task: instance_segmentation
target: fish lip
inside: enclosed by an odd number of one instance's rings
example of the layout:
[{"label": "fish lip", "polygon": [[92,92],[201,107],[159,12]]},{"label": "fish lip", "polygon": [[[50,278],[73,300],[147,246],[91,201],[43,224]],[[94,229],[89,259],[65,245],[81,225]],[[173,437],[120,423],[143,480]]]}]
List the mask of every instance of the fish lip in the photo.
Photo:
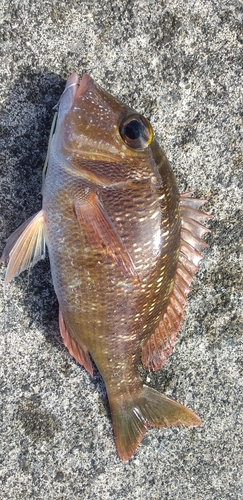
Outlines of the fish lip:
[{"label": "fish lip", "polygon": [[[77,86],[77,90],[74,96],[74,101],[78,99],[79,96],[83,94],[91,82],[92,82],[92,78],[86,73],[84,73],[82,77],[77,83],[78,87]],[[70,78],[74,77],[73,78],[73,82],[74,80],[76,84],[76,77],[78,78],[76,74],[74,73]]]},{"label": "fish lip", "polygon": [[69,96],[70,94],[71,98],[72,103],[81,95],[82,95],[87,88],[91,82],[93,82],[92,78],[86,73],[85,72],[80,80],[79,76],[75,73],[72,73],[69,77],[66,83],[64,91],[62,95],[66,94],[70,89]]},{"label": "fish lip", "polygon": [[[58,114],[55,132],[59,129],[61,124],[67,115],[70,111],[74,103],[85,91],[89,85],[94,83],[91,77],[85,73],[81,79],[79,77],[76,73],[72,73],[69,77],[66,83],[65,88],[62,95],[56,108],[58,110]],[[57,134],[54,135],[57,136]]]}]

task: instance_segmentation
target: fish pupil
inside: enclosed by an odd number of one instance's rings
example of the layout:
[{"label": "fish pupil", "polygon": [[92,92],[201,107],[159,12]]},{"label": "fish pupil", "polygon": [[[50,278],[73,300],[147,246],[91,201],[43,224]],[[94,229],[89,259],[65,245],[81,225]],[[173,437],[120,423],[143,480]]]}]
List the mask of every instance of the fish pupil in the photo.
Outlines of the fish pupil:
[{"label": "fish pupil", "polygon": [[127,135],[125,136],[131,140],[135,140],[139,138],[142,134],[142,128],[141,124],[136,120],[134,119],[125,125],[124,130],[124,134]]},{"label": "fish pupil", "polygon": [[131,115],[131,114],[124,117],[121,121],[119,129],[120,134],[122,139],[130,148],[135,149],[143,149],[150,144],[153,137],[153,133],[152,128],[150,124],[146,118],[141,115],[135,114]]}]

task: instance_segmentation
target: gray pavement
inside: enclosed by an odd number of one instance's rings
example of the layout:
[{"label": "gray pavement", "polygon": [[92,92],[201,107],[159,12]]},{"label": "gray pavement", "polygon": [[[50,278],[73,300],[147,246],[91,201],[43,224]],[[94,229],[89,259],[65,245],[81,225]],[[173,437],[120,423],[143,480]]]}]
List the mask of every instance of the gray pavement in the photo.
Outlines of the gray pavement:
[{"label": "gray pavement", "polygon": [[[41,208],[41,175],[53,113],[52,108],[62,92],[65,80],[73,71],[90,73],[98,83],[148,117],[174,169],[181,191],[190,190],[209,201],[205,207],[212,215],[211,235],[206,238],[210,245],[197,273],[187,307],[187,316],[172,355],[163,370],[148,375],[152,386],[195,410],[204,423],[201,428],[150,429],[134,457],[124,465],[116,455],[104,385],[97,370],[93,379],[72,359],[62,344],[58,330],[57,307],[47,259],[12,282],[4,297],[0,293],[0,485],[0,499],[22,499],[151,500],[210,500],[243,498],[242,471],[242,289],[242,50],[243,10],[241,1],[186,0],[89,1],[68,1],[2,0],[0,7],[1,34],[0,55],[1,144],[0,163],[0,246],[2,250],[7,237],[20,223]],[[5,266],[0,268],[0,278],[3,286]]]}]

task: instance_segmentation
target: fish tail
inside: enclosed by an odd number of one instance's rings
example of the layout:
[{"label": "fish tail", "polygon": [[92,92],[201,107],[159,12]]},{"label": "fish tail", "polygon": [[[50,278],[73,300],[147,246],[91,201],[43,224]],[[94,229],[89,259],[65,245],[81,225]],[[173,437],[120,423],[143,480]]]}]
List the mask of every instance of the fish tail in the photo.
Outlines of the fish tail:
[{"label": "fish tail", "polygon": [[144,436],[148,427],[167,427],[183,425],[186,426],[196,426],[201,425],[200,419],[193,411],[188,408],[147,386],[141,384],[139,391],[127,397],[117,399],[110,398],[111,415],[113,424],[115,441],[118,454],[123,461],[127,461],[133,455]]}]

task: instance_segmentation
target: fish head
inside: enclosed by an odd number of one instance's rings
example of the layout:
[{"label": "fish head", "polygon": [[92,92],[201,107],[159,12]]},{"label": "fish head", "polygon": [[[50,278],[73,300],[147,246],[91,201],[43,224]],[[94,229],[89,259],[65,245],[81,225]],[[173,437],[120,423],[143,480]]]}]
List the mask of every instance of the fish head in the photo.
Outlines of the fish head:
[{"label": "fish head", "polygon": [[88,170],[92,171],[91,177],[96,175],[103,179],[103,183],[111,183],[150,177],[155,173],[158,178],[157,169],[154,173],[154,163],[158,163],[164,155],[155,140],[153,130],[149,121],[130,107],[113,97],[96,84],[90,76],[85,73],[81,79],[74,73],[69,78],[60,101],[55,136],[55,146],[76,168],[81,167],[86,170],[86,176]]}]

